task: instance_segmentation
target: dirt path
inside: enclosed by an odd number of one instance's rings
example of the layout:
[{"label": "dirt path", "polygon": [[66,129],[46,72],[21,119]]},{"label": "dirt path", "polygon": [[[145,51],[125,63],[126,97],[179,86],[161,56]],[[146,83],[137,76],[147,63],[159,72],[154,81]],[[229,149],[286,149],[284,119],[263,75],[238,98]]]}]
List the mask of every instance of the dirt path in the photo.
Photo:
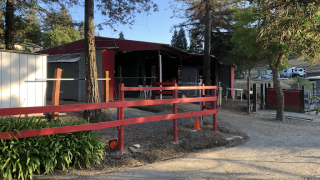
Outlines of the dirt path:
[{"label": "dirt path", "polygon": [[105,174],[97,176],[73,177],[77,179],[89,179],[93,180],[102,179],[316,179],[320,178],[320,123],[291,121],[283,123],[279,122],[273,120],[265,114],[257,114],[249,116],[242,114],[234,114],[226,110],[220,109],[218,115],[218,120],[227,122],[231,124],[247,134],[250,138],[248,142],[237,147],[222,149],[210,149],[195,153],[186,156],[142,166]]}]

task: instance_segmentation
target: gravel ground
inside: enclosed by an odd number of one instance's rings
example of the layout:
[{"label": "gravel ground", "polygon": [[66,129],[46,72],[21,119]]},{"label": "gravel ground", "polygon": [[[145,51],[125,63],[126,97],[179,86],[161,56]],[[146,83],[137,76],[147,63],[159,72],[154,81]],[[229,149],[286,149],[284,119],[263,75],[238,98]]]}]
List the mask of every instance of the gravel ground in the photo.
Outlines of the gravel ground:
[{"label": "gravel ground", "polygon": [[[81,174],[74,174],[70,176],[50,176],[54,179],[91,179],[95,180],[102,179],[320,179],[320,148],[319,150],[320,143],[319,139],[320,135],[320,123],[293,119],[287,119],[283,122],[275,121],[274,115],[270,115],[267,111],[260,111],[254,114],[248,115],[243,111],[244,102],[236,100],[234,102],[229,99],[229,102],[224,102],[226,107],[219,108],[218,119],[218,124],[228,124],[232,127],[236,127],[241,131],[246,133],[250,139],[244,144],[235,147],[222,149],[218,148],[209,149],[200,151],[164,161],[136,167],[98,174],[96,172],[92,172]],[[231,108],[233,104],[236,108]]]}]

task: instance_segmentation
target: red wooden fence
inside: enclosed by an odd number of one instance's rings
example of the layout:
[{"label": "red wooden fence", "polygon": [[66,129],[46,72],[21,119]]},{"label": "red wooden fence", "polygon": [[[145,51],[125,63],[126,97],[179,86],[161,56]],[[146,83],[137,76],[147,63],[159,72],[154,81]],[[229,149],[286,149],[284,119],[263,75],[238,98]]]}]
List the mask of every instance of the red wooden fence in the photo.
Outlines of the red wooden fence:
[{"label": "red wooden fence", "polygon": [[[101,103],[79,104],[68,105],[50,106],[31,107],[9,108],[0,109],[0,116],[38,113],[61,112],[96,109],[117,108],[117,121],[112,121],[97,123],[81,125],[50,128],[27,130],[16,132],[4,132],[0,133],[0,137],[6,139],[10,139],[10,135],[18,138],[22,138],[55,134],[69,133],[74,132],[93,130],[108,128],[113,127],[118,127],[118,151],[123,151],[123,126],[133,124],[173,119],[173,142],[177,142],[177,119],[196,116],[213,114],[213,130],[217,131],[216,120],[216,115],[218,112],[215,106],[213,108],[205,106],[204,105],[201,111],[182,113],[177,113],[177,103],[203,102],[208,101],[218,101],[215,92],[218,86],[205,86],[177,87],[176,82],[173,87],[125,87],[122,82],[119,86],[119,98],[118,102],[105,102]],[[136,118],[124,119],[124,107],[153,105],[166,104],[170,104],[173,103],[173,114],[160,115]],[[170,90],[174,91],[173,99],[146,100],[136,101],[124,101],[124,91],[140,91],[143,90]],[[205,96],[197,98],[177,98],[177,90],[185,90],[188,89],[214,89],[214,96]]]},{"label": "red wooden fence", "polygon": [[[175,82],[156,82],[156,85],[159,86],[174,86],[175,84]],[[157,96],[158,95],[163,94],[168,94],[173,95],[174,91],[156,91]]]}]

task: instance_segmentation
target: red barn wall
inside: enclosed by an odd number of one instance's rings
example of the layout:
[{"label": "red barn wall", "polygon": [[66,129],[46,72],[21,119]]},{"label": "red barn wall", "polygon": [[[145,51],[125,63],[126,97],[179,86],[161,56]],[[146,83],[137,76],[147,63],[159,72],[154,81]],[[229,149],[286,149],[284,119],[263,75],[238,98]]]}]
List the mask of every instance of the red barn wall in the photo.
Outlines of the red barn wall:
[{"label": "red barn wall", "polygon": [[[109,82],[109,100],[114,100],[114,82],[115,84],[114,75],[114,60],[115,54],[114,50],[111,50],[106,49],[102,50],[102,69],[103,75],[105,71],[109,71],[109,78],[111,78],[111,80]],[[104,96],[105,92],[105,85],[106,81],[103,81],[102,92],[103,97],[106,97]]]}]

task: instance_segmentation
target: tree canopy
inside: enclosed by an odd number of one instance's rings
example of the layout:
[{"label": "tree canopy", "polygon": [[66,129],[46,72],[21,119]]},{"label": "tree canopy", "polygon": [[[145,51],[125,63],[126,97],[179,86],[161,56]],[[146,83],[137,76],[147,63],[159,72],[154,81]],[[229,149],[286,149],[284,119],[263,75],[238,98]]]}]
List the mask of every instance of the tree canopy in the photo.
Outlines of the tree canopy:
[{"label": "tree canopy", "polygon": [[[320,18],[320,2],[316,1],[294,0],[296,1],[278,0],[270,0],[266,1],[261,0],[257,1],[252,1],[252,4],[246,7],[244,6],[239,6],[236,8],[235,19],[236,22],[234,26],[236,30],[233,35],[232,39],[238,48],[243,49],[248,57],[257,56],[264,59],[269,65],[272,70],[273,74],[278,74],[280,68],[285,64],[290,53],[294,51],[300,52],[300,58],[312,63],[317,63],[320,49],[319,46],[320,30],[318,26]],[[280,120],[284,119],[283,114],[284,98],[278,76],[273,76],[274,85],[278,98],[278,105],[276,118]]]},{"label": "tree canopy", "polygon": [[179,32],[177,32],[175,28],[174,33],[172,37],[171,44],[171,45],[181,49],[183,50],[187,50],[188,46],[185,32],[183,28],[181,26]]},{"label": "tree canopy", "polygon": [[41,23],[39,18],[37,15],[35,10],[31,9],[30,9],[26,11],[25,15],[22,20],[21,18],[20,26],[22,27],[17,28],[17,30],[15,36],[15,42],[18,43],[33,43],[41,46],[42,38]]},{"label": "tree canopy", "polygon": [[78,40],[82,38],[78,30],[73,29],[72,27],[56,26],[55,28],[45,32],[44,34],[43,41],[43,46],[46,48],[48,48],[61,45]]}]

